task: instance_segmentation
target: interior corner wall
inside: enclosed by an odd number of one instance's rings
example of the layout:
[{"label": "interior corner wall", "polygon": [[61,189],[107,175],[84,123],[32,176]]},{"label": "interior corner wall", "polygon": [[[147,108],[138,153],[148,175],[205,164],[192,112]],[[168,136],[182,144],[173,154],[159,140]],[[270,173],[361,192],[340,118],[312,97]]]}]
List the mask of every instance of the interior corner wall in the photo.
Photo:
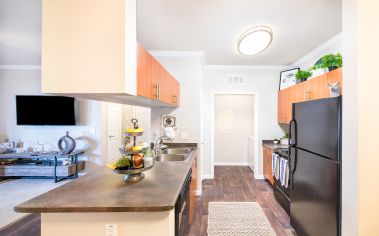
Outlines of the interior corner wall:
[{"label": "interior corner wall", "polygon": [[13,141],[23,141],[25,149],[29,146],[35,145],[37,141],[45,146],[45,150],[52,149],[57,150],[57,142],[59,138],[65,135],[65,131],[69,131],[71,136],[75,138],[77,143],[77,147],[86,149],[86,155],[82,158],[90,161],[87,169],[97,166],[91,164],[95,163],[100,165],[105,163],[101,154],[101,102],[78,99],[78,126],[18,126],[16,122],[16,104],[15,95],[41,95],[41,77],[40,70],[30,70],[0,69],[0,106],[1,110],[0,121],[0,140],[7,138]]},{"label": "interior corner wall", "polygon": [[[203,133],[204,143],[203,166],[203,176],[207,178],[213,178],[211,168],[211,97],[213,92],[240,93],[255,93],[257,101],[256,106],[256,112],[258,112],[258,130],[258,148],[259,152],[258,161],[258,173],[255,173],[255,176],[263,176],[263,159],[262,140],[267,139],[272,140],[283,136],[283,131],[277,123],[278,99],[277,95],[280,75],[280,70],[267,70],[239,69],[211,69],[206,69],[203,84]],[[246,75],[246,84],[242,85],[231,85],[226,83],[226,75],[230,74]],[[232,140],[230,145],[233,145]]]}]

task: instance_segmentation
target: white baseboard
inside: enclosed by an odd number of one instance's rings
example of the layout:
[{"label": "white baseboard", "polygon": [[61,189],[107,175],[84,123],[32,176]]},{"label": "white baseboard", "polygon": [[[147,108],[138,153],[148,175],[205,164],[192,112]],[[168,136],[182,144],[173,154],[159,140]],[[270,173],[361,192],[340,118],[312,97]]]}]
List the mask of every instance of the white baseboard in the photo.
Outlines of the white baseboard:
[{"label": "white baseboard", "polygon": [[217,166],[247,166],[250,164],[246,162],[214,162],[214,165]]},{"label": "white baseboard", "polygon": [[202,175],[202,180],[207,179],[213,179],[213,176],[209,175]]},{"label": "white baseboard", "polygon": [[265,179],[264,175],[262,175],[254,174],[254,178],[257,179]]}]

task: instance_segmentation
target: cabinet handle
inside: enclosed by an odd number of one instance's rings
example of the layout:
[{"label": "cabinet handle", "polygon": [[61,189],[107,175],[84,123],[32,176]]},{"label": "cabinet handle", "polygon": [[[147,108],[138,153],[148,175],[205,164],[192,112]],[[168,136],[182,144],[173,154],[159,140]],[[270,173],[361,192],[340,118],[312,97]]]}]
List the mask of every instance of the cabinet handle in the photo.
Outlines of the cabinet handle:
[{"label": "cabinet handle", "polygon": [[306,90],[306,100],[311,100],[312,95],[312,91],[308,90],[307,92]]},{"label": "cabinet handle", "polygon": [[157,83],[157,98],[160,99],[160,85],[161,84]]},{"label": "cabinet handle", "polygon": [[159,94],[160,96],[159,92],[160,86],[159,88],[159,83],[158,82],[152,87],[154,87],[155,93],[152,95],[157,99],[159,99]]},{"label": "cabinet handle", "polygon": [[177,102],[177,96],[176,95],[172,95],[172,101],[175,105]]}]

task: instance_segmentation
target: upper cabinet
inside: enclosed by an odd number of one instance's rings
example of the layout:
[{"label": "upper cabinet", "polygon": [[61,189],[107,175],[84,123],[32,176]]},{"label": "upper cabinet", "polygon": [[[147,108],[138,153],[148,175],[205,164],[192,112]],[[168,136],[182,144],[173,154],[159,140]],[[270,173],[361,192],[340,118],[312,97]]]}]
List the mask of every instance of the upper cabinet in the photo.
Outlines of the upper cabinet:
[{"label": "upper cabinet", "polygon": [[340,68],[308,80],[291,87],[285,89],[278,92],[278,123],[282,123],[287,124],[291,121],[292,117],[292,104],[294,103],[317,99],[328,98],[330,97],[329,84],[340,83],[342,94],[342,68]]},{"label": "upper cabinet", "polygon": [[82,97],[91,99],[153,107],[162,106],[174,107],[179,105],[179,83],[164,69],[162,65],[149,54],[136,40],[136,0],[114,0],[110,1],[86,0],[43,0],[42,25],[42,92],[52,94],[62,94],[77,97]]}]

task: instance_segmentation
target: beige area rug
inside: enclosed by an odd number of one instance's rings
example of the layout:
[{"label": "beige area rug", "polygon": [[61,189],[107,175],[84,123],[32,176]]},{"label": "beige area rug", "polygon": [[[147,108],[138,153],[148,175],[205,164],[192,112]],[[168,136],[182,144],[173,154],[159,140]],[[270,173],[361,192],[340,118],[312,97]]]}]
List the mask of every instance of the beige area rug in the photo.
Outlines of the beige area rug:
[{"label": "beige area rug", "polygon": [[0,181],[0,229],[18,220],[27,215],[26,213],[20,213],[14,212],[13,208],[17,205],[37,196],[47,192],[64,184],[70,182],[70,180],[64,180],[54,184],[54,179],[9,179],[11,180]]},{"label": "beige area rug", "polygon": [[209,202],[208,215],[208,236],[274,236],[276,235],[259,204],[255,202]]}]

